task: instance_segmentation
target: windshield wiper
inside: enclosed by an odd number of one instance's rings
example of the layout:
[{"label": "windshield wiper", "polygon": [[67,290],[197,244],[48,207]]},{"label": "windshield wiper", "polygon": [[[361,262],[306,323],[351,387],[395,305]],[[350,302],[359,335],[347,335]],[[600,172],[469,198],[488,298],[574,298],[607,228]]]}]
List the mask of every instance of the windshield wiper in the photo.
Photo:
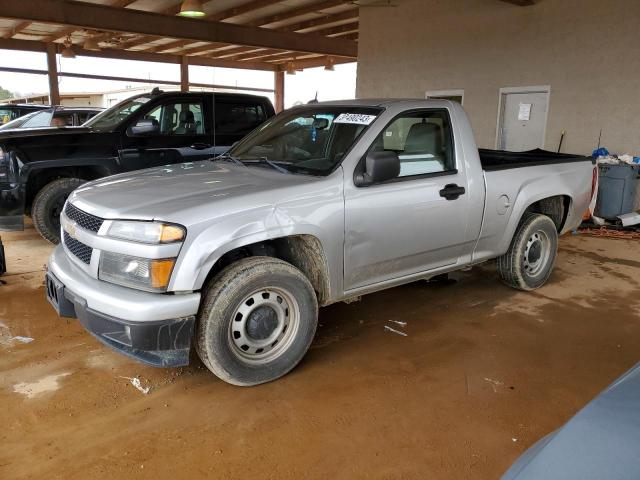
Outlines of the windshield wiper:
[{"label": "windshield wiper", "polygon": [[270,160],[266,157],[260,157],[253,159],[245,160],[245,162],[250,163],[261,163],[266,164],[278,171],[285,174],[289,174],[293,173],[289,170],[279,165],[275,162]]},{"label": "windshield wiper", "polygon": [[228,153],[225,153],[213,158],[214,162],[216,160],[230,160],[235,163],[242,166],[246,166],[242,161]]}]

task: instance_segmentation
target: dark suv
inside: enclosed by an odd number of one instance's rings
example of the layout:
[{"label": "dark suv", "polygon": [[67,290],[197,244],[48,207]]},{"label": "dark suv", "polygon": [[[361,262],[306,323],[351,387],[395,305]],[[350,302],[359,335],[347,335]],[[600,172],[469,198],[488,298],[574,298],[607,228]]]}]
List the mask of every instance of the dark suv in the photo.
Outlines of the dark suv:
[{"label": "dark suv", "polygon": [[161,92],[156,89],[151,93],[132,97],[102,112],[81,127],[14,130],[0,132],[0,230],[19,230],[23,228],[23,214],[31,215],[36,229],[47,240],[57,244],[60,239],[60,212],[68,195],[86,181],[118,173],[151,167],[212,158],[223,152],[275,113],[271,102],[265,97],[241,94],[203,92],[199,93]]},{"label": "dark suv", "polygon": [[46,109],[51,108],[50,106],[46,105],[24,104],[0,104],[0,125],[4,124],[30,113]]}]

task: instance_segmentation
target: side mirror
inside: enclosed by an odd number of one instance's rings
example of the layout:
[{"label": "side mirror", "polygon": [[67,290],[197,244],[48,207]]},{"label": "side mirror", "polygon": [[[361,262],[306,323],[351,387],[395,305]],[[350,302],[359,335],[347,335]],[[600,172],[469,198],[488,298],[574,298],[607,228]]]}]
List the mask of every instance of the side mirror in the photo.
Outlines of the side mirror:
[{"label": "side mirror", "polygon": [[396,178],[400,172],[400,161],[397,153],[389,151],[378,151],[368,153],[365,159],[365,172],[357,176],[355,180],[357,186],[367,186],[372,184],[379,183]]},{"label": "side mirror", "polygon": [[147,135],[156,134],[160,132],[160,127],[157,121],[152,119],[140,119],[135,125],[131,126],[129,130],[132,135]]}]

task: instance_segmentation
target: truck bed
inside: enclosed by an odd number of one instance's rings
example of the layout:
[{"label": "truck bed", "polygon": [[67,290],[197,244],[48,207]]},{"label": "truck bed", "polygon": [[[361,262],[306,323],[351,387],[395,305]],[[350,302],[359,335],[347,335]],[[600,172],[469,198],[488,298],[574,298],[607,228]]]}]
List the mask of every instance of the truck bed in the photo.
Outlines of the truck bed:
[{"label": "truck bed", "polygon": [[566,154],[547,151],[541,149],[537,149],[523,152],[514,152],[486,149],[479,149],[479,154],[483,170],[487,171],[491,171],[525,167],[541,165],[575,162],[583,162],[588,161],[595,164],[595,160],[589,157],[571,154]]}]

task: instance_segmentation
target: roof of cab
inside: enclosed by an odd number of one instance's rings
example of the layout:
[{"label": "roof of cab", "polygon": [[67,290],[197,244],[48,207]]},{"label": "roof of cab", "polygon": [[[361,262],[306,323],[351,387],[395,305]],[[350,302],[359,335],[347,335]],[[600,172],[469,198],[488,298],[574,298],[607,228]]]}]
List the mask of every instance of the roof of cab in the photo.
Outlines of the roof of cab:
[{"label": "roof of cab", "polygon": [[347,106],[368,107],[383,108],[390,105],[407,104],[419,104],[427,106],[441,105],[444,103],[450,103],[450,101],[437,99],[432,100],[417,98],[373,98],[369,99],[353,99],[317,102],[300,105],[297,107],[314,106],[312,105],[335,106]]}]

